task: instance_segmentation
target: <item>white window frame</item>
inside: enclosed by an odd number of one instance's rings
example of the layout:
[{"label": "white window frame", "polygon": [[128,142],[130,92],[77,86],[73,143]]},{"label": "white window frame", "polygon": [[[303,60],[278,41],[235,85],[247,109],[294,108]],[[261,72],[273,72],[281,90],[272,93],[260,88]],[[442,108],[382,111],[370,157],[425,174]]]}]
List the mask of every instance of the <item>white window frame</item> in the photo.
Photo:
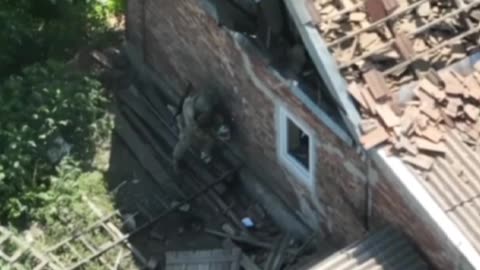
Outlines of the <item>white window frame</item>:
[{"label": "white window frame", "polygon": [[[300,119],[286,109],[284,105],[279,105],[277,111],[277,151],[279,159],[288,170],[305,184],[312,187],[314,183],[315,161],[315,145],[316,143],[311,128]],[[289,153],[288,152],[288,120],[290,120],[309,137],[308,169]]]}]

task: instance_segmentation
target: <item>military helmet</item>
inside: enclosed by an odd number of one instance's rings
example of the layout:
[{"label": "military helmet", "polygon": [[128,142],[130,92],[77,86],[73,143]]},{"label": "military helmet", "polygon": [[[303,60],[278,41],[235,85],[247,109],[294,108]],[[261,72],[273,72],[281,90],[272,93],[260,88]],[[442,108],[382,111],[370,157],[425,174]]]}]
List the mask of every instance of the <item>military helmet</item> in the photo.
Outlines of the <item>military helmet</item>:
[{"label": "military helmet", "polygon": [[201,113],[210,113],[214,108],[217,104],[219,100],[218,101],[218,96],[212,91],[214,90],[208,90],[200,93],[195,99],[194,105],[196,112]]}]

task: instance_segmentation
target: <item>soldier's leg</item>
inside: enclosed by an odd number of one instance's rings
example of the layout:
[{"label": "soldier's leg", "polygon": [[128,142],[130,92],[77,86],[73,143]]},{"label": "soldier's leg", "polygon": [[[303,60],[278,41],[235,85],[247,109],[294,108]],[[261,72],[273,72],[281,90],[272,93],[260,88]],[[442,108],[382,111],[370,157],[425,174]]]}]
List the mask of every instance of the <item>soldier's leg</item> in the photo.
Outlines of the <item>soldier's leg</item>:
[{"label": "soldier's leg", "polygon": [[192,139],[193,133],[191,129],[183,129],[180,134],[179,139],[179,140],[175,146],[173,152],[172,157],[173,155],[173,162],[175,170],[178,171],[179,167],[179,163],[181,162],[187,151],[188,151],[192,144]]},{"label": "soldier's leg", "polygon": [[208,134],[202,134],[202,140],[201,157],[202,161],[206,163],[207,164],[211,162],[212,160],[212,153],[215,143],[215,139],[211,136]]}]

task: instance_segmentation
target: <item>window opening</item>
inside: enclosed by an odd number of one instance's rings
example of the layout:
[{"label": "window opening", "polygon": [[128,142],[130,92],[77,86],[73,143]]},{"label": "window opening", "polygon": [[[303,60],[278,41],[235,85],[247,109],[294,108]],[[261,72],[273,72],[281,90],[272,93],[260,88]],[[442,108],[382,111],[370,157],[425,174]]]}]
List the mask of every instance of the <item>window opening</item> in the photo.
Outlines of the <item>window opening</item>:
[{"label": "window opening", "polygon": [[290,156],[307,170],[309,170],[310,156],[309,149],[310,139],[308,135],[295,124],[292,120],[287,118],[287,152]]}]

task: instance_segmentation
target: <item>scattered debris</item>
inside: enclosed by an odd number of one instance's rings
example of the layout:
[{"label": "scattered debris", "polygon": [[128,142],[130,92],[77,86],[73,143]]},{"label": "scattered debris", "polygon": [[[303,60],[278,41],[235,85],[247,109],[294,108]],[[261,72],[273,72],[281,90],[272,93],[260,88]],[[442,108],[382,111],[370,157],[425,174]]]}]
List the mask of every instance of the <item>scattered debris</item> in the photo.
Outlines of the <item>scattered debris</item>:
[{"label": "scattered debris", "polygon": [[147,269],[152,270],[158,269],[157,268],[159,264],[158,260],[156,258],[152,257],[148,260],[147,267]]},{"label": "scattered debris", "polygon": [[[261,270],[255,263],[255,262],[246,255],[242,253],[240,257],[240,265],[246,270]],[[226,249],[231,249],[238,248],[238,246],[233,243],[230,239],[226,239],[223,243],[223,247]]]},{"label": "scattered debris", "polygon": [[385,129],[381,127],[377,127],[376,129],[368,133],[361,138],[361,141],[364,146],[367,150],[372,148],[384,142],[389,138],[389,134],[385,131]]},{"label": "scattered debris", "polygon": [[150,235],[152,238],[157,240],[161,242],[164,242],[166,240],[166,236],[165,235],[160,233],[155,229],[153,229],[152,231],[151,229]]},{"label": "scattered debris", "polygon": [[191,207],[190,204],[185,204],[181,206],[180,205],[179,210],[183,212],[187,212],[190,211]]},{"label": "scattered debris", "polygon": [[275,244],[275,247],[270,254],[267,260],[265,269],[275,270],[277,270],[281,269],[281,267],[285,259],[286,252],[290,239],[289,235],[287,234],[278,239]]},{"label": "scattered debris", "polygon": [[125,214],[124,217],[124,224],[126,228],[128,231],[132,231],[136,229],[137,227],[135,219],[135,215],[131,214]]},{"label": "scattered debris", "polygon": [[255,227],[255,224],[251,218],[247,217],[246,217],[242,219],[242,223],[245,227],[250,229]]},{"label": "scattered debris", "polygon": [[[460,26],[458,22],[460,16],[468,16],[477,22],[480,17],[479,13],[472,3],[445,5],[439,2],[425,1],[370,0],[360,3],[339,4],[331,0],[312,0],[314,4],[309,8],[317,10],[318,29],[326,41],[328,48],[338,61],[341,72],[349,84],[348,91],[358,104],[363,120],[358,124],[362,133],[361,142],[367,150],[373,147],[380,146],[405,160],[420,170],[431,169],[432,159],[445,152],[443,141],[445,133],[452,129],[460,130],[468,139],[465,144],[477,147],[475,141],[480,135],[476,125],[480,112],[480,62],[474,63],[472,75],[462,67],[462,73],[450,69],[451,64],[466,58],[472,50],[471,46],[467,41],[472,37],[478,39],[478,30],[473,29],[472,21],[467,19],[467,27]],[[413,90],[413,95],[407,94]]]},{"label": "scattered debris", "polygon": [[234,236],[232,235],[236,235],[236,231],[231,224],[227,223],[226,223],[222,225],[222,230],[228,234]]}]

